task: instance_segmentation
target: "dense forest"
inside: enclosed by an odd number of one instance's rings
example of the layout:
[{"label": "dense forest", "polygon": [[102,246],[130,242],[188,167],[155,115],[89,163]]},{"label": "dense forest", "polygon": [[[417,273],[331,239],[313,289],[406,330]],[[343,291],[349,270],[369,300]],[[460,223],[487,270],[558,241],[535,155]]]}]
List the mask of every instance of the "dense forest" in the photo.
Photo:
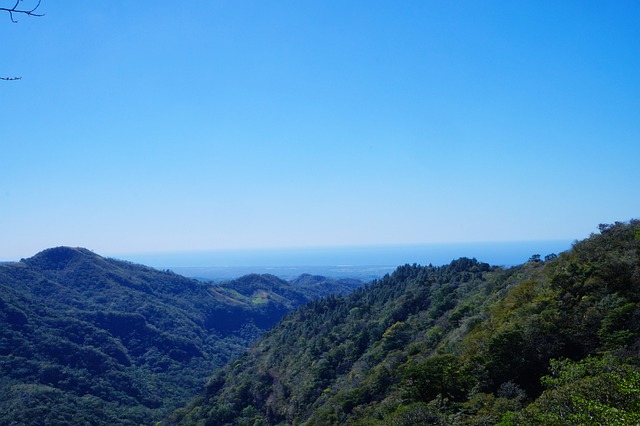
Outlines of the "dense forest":
[{"label": "dense forest", "polygon": [[220,284],[204,283],[172,273],[103,257],[81,248],[60,247],[46,250],[20,262],[0,265],[0,425],[148,425],[164,417],[200,392],[211,372],[242,353],[262,333],[293,309],[317,297],[335,293],[345,293],[362,284],[354,280],[334,280],[305,274],[290,283],[269,275],[251,275]]},{"label": "dense forest", "polygon": [[442,267],[406,265],[385,277],[344,296],[332,295],[311,302],[285,317],[244,354],[215,372],[206,384],[206,392],[186,407],[176,410],[166,423],[184,425],[478,425],[634,425],[640,423],[640,220],[599,226],[599,233],[577,243],[567,252],[543,257],[536,254],[524,265],[505,269],[463,257]]},{"label": "dense forest", "polygon": [[640,220],[599,226],[599,232],[559,255],[533,255],[526,264],[508,268],[492,266],[475,259],[461,258],[443,266],[403,265],[389,275],[365,285],[355,280],[334,280],[305,274],[289,282],[270,275],[250,275],[220,284],[200,282],[173,273],[100,256],[85,249],[64,247],[48,249],[30,258],[0,266],[0,425],[149,425],[159,422],[169,425],[501,425],[639,424],[640,416]]}]

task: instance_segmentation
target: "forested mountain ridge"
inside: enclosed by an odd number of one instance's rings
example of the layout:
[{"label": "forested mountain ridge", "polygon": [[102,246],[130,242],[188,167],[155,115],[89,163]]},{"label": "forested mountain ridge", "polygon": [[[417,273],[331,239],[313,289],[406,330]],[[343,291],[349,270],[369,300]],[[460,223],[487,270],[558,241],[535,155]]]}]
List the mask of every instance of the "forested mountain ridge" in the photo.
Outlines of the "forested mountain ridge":
[{"label": "forested mountain ridge", "polygon": [[218,285],[211,286],[210,290],[214,297],[224,305],[224,309],[217,312],[214,319],[217,331],[228,332],[257,322],[261,331],[268,329],[283,317],[286,313],[311,300],[330,294],[346,294],[363,284],[361,281],[350,279],[330,279],[326,277],[304,274],[289,282],[283,280],[275,276],[266,274],[250,274],[234,280],[226,281]]},{"label": "forested mountain ridge", "polygon": [[524,265],[507,269],[491,267],[474,259],[460,259],[441,267],[409,265],[344,297],[330,296],[312,302],[291,313],[258,341],[249,351],[211,376],[204,394],[185,409],[177,410],[168,422],[183,425],[494,425],[638,424],[640,420],[640,220],[599,226],[600,233],[574,244],[570,251],[543,260],[535,255]]},{"label": "forested mountain ridge", "polygon": [[41,424],[139,425],[152,423],[199,392],[210,372],[241,353],[261,333],[297,306],[323,294],[348,291],[361,283],[347,280],[340,281],[317,277],[316,285],[305,286],[287,282],[269,275],[254,275],[219,284],[204,283],[166,271],[103,257],[82,248],[58,247],[46,250],[20,262],[0,264],[0,424],[30,425]]}]

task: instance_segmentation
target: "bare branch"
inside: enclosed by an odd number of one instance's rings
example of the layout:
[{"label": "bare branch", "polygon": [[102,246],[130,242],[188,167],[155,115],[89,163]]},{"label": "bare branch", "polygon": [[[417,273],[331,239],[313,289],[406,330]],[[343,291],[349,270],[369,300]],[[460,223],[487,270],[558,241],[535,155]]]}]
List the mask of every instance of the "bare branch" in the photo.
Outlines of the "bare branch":
[{"label": "bare branch", "polygon": [[[40,17],[45,15],[36,12],[40,6],[42,0],[38,0],[34,7],[28,8],[20,7],[23,0],[15,0],[15,4],[11,8],[5,7],[0,7],[0,12],[6,12],[10,15],[11,22],[15,23],[19,22],[15,19],[14,14],[22,14],[28,16],[33,16]],[[23,77],[0,77],[0,81],[14,81],[21,80]]]},{"label": "bare branch", "polygon": [[9,12],[10,18],[13,23],[19,22],[15,19],[14,14],[23,14],[29,16],[33,16],[40,17],[45,15],[43,14],[36,13],[36,11],[40,6],[42,0],[38,0],[37,4],[31,9],[19,8],[19,7],[23,0],[17,0],[13,7],[10,8],[0,7],[0,11]]}]

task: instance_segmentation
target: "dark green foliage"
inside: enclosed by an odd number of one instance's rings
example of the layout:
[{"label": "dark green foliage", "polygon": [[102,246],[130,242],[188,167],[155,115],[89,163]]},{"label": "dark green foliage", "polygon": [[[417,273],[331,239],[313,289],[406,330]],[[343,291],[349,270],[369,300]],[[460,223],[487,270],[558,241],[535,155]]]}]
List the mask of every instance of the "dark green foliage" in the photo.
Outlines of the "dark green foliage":
[{"label": "dark green foliage", "polygon": [[468,393],[475,383],[475,379],[472,375],[467,366],[462,363],[459,357],[451,354],[444,354],[430,357],[416,365],[408,367],[404,379],[407,384],[406,386],[408,397],[412,400],[428,402],[439,396],[452,400],[458,401],[466,399]]},{"label": "dark green foliage", "polygon": [[[473,377],[454,355],[445,355],[441,359],[448,367],[444,373],[430,377],[433,372],[429,355],[435,351],[455,347],[466,330],[473,327],[475,317],[483,311],[482,306],[493,299],[490,283],[502,272],[472,259],[463,258],[443,267],[408,265],[400,267],[393,273],[345,297],[331,296],[319,299],[288,315],[255,346],[249,352],[214,375],[207,386],[207,397],[190,410],[178,412],[174,420],[189,424],[210,419],[213,415],[224,424],[244,424],[243,410],[250,406],[262,414],[270,424],[289,423],[306,419],[309,424],[329,424],[350,421],[383,401],[393,389],[419,401],[439,396],[462,399],[474,384]],[[437,381],[439,388],[433,390],[425,388],[430,380]]]},{"label": "dark green foliage", "polygon": [[640,421],[640,370],[637,365],[631,364],[632,360],[614,357],[610,355],[602,357],[587,357],[579,362],[574,362],[567,359],[552,361],[550,365],[550,375],[542,378],[542,382],[547,388],[544,393],[525,409],[517,413],[511,413],[505,416],[502,425],[581,425],[589,424],[610,425],[637,425]]},{"label": "dark green foliage", "polygon": [[101,257],[85,249],[59,247],[46,250],[19,263],[0,264],[0,424],[32,425],[41,424],[141,425],[159,420],[201,391],[210,372],[242,353],[257,336],[295,307],[313,298],[333,291],[346,292],[358,284],[318,278],[312,283],[295,285],[271,276],[250,276],[218,285],[207,284],[143,266]]},{"label": "dark green foliage", "polygon": [[403,265],[392,274],[344,297],[326,297],[310,303],[287,316],[260,339],[252,349],[214,374],[208,384],[205,396],[175,413],[169,423],[233,425],[253,424],[295,425],[394,425],[637,424],[640,419],[640,374],[637,367],[640,344],[640,240],[634,239],[640,220],[600,226],[601,233],[575,244],[570,251],[556,256],[533,256],[526,264],[506,270],[464,258],[442,267]]}]

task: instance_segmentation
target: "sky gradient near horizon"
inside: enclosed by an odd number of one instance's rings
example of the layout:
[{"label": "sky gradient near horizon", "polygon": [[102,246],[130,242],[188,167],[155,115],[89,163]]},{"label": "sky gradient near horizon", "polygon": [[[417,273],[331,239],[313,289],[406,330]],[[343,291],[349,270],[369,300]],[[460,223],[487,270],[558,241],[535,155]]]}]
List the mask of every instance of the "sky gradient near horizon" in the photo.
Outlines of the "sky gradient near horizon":
[{"label": "sky gradient near horizon", "polygon": [[600,224],[640,216],[640,2],[550,1],[211,1],[99,2],[42,0],[41,18],[17,16],[17,25],[0,13],[0,77],[23,77],[18,81],[0,81],[0,260],[15,260],[56,245],[83,246],[102,254],[196,250],[582,239]]}]

